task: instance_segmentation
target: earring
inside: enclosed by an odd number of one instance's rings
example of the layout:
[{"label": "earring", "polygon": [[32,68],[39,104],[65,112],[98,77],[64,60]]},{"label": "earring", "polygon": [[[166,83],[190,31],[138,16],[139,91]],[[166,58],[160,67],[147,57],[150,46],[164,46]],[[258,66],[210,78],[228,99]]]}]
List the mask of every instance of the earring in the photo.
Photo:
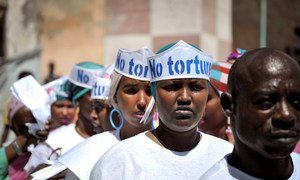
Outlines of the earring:
[{"label": "earring", "polygon": [[[121,111],[117,109],[113,109],[110,113],[110,122],[113,128],[117,130],[120,130],[124,124],[124,119],[123,115]],[[116,112],[120,115],[121,119],[121,122],[119,126],[116,126],[114,122],[113,121],[113,117],[112,117],[114,112]]]}]

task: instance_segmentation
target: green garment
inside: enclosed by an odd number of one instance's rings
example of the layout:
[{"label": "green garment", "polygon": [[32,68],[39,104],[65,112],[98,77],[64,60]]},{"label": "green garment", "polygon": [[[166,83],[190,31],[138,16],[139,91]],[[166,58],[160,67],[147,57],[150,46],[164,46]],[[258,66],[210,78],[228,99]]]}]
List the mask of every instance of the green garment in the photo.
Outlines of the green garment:
[{"label": "green garment", "polygon": [[4,148],[0,148],[0,179],[2,180],[6,180],[10,179],[8,177],[8,161],[6,155],[5,148],[3,147]]}]

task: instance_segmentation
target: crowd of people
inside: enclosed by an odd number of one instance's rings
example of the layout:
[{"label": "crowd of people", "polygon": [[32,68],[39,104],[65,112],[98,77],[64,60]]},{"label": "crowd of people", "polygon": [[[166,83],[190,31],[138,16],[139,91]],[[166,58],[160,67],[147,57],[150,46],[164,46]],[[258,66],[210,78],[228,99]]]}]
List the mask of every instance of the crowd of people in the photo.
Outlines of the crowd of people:
[{"label": "crowd of people", "polygon": [[226,61],[217,61],[198,47],[182,40],[166,45],[154,53],[146,47],[136,50],[119,49],[113,64],[103,66],[93,62],[82,62],[74,65],[68,76],[61,77],[41,86],[32,75],[23,76],[11,86],[12,95],[7,106],[7,126],[15,132],[16,138],[10,145],[0,148],[0,179],[165,179],[210,179],[214,180],[225,179],[281,179],[300,180],[300,64],[294,59],[283,52],[269,48],[259,48],[247,51],[237,48],[231,53]]}]

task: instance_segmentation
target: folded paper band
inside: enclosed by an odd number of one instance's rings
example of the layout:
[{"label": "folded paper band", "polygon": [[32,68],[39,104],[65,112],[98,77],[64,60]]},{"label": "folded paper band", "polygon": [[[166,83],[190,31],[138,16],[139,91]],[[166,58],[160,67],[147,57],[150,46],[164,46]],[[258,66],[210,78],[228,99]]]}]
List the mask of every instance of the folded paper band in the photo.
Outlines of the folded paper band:
[{"label": "folded paper band", "polygon": [[170,48],[154,56],[148,58],[148,63],[150,70],[151,78],[151,82],[169,79],[190,78],[199,78],[209,80],[209,76],[212,64],[212,57],[189,44],[182,41],[180,41]]},{"label": "folded paper band", "polygon": [[89,69],[81,67],[77,65],[74,65],[71,72],[69,79],[71,82],[78,86],[86,88],[91,89],[93,84],[93,78],[94,76],[99,77],[102,75],[103,71],[103,69]]},{"label": "folded paper band", "polygon": [[97,77],[94,77],[94,82],[92,88],[91,98],[94,99],[104,99],[104,100],[108,99],[110,87],[110,83],[111,83],[110,79]]},{"label": "folded paper band", "polygon": [[145,47],[135,51],[131,51],[124,49],[120,49],[118,53],[117,59],[115,63],[115,71],[127,77],[140,80],[149,81],[150,79],[150,73],[149,68],[147,62],[147,58],[154,55],[154,53],[149,50],[149,49]]}]

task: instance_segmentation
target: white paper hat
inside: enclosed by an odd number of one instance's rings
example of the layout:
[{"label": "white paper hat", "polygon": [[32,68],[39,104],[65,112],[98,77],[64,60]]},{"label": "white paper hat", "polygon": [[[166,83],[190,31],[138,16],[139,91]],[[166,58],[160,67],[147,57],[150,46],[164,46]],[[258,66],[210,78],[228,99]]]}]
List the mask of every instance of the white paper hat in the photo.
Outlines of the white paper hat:
[{"label": "white paper hat", "polygon": [[148,64],[150,69],[151,79],[150,81],[152,82],[169,79],[190,78],[199,78],[209,80],[209,76],[212,64],[212,57],[209,55],[203,52],[191,45],[181,40],[167,50],[148,58]]},{"label": "white paper hat", "polygon": [[64,76],[60,78],[50,82],[44,85],[43,86],[43,87],[46,91],[50,97],[51,101],[51,103],[55,102],[57,99],[57,95],[67,98],[68,96],[68,94],[62,90],[61,86],[68,78],[68,76]]},{"label": "white paper hat", "polygon": [[86,88],[91,89],[93,84],[93,78],[94,76],[98,77],[102,75],[104,68],[100,69],[89,69],[81,67],[77,65],[74,65],[71,71],[71,73],[69,79],[71,82],[78,86]]},{"label": "white paper hat", "polygon": [[43,129],[46,122],[50,116],[50,106],[51,102],[50,98],[43,87],[30,75],[23,78],[15,82],[10,88],[13,95],[27,107],[30,109],[37,121],[37,126],[32,126],[32,128],[29,127],[29,132],[33,134],[34,134],[36,130],[41,129]]},{"label": "white paper hat", "polygon": [[150,79],[150,71],[148,67],[147,58],[154,55],[155,54],[146,47],[145,47],[135,51],[131,51],[124,49],[120,49],[118,53],[116,62],[115,63],[115,71],[127,77],[140,80],[149,81]]}]

